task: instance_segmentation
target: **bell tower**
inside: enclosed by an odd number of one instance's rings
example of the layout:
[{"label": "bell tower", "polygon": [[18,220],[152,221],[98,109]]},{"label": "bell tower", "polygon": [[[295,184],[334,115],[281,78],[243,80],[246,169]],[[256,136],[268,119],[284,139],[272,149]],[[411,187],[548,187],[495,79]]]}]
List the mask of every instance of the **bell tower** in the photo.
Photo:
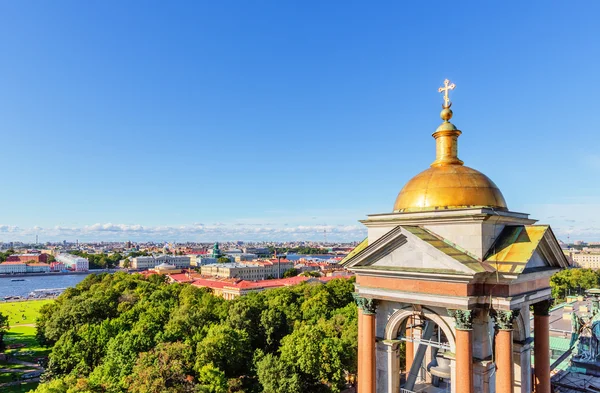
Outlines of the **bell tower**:
[{"label": "bell tower", "polygon": [[450,122],[453,116],[449,94],[456,86],[447,79],[438,91],[444,94],[441,116],[443,122],[433,134],[436,142],[436,158],[429,168],[414,177],[400,190],[391,213],[369,215],[362,223],[368,228],[368,238],[341,263],[356,274],[356,299],[359,309],[359,348],[358,393],[416,392],[430,385],[449,389],[454,393],[531,393],[531,349],[534,341],[530,326],[530,305],[534,310],[535,350],[535,390],[540,393],[550,393],[549,337],[548,311],[551,304],[549,281],[551,275],[569,264],[549,226],[536,224],[527,214],[510,211],[498,186],[481,172],[465,166],[458,156],[458,139],[462,132]]}]

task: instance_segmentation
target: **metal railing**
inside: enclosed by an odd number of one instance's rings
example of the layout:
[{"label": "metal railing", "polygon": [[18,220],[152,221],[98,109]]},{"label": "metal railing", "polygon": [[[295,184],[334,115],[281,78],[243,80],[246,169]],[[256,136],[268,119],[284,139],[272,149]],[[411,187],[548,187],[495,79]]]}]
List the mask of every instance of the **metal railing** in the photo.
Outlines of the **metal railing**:
[{"label": "metal railing", "polygon": [[412,338],[407,337],[403,336],[399,336],[398,339],[404,341],[420,343],[425,344],[423,345],[434,347],[445,350],[450,351],[450,345],[447,343],[443,343],[436,341],[417,338],[412,337]]}]

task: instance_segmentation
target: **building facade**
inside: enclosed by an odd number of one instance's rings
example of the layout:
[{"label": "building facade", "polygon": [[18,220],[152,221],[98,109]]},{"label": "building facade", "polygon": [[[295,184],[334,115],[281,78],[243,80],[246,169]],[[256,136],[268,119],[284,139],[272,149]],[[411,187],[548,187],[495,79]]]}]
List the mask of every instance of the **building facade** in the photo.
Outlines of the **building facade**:
[{"label": "building facade", "polygon": [[26,272],[29,273],[48,273],[51,271],[51,267],[49,264],[45,263],[30,263],[26,265]]},{"label": "building facade", "polygon": [[25,273],[27,272],[27,268],[25,263],[16,261],[8,261],[6,262],[0,263],[0,274],[20,274]]},{"label": "building facade", "polygon": [[42,253],[26,253],[22,254],[14,254],[7,257],[6,262],[31,262],[40,263],[38,262],[46,263],[48,260],[48,254]]},{"label": "building facade", "polygon": [[66,268],[70,270],[79,271],[89,271],[89,263],[88,259],[71,254],[61,253],[55,256],[57,261],[63,263]]},{"label": "building facade", "polygon": [[[449,121],[453,114],[446,94],[441,116],[443,121],[433,135],[436,142],[436,158],[430,168],[412,178],[399,193],[391,213],[375,214],[362,221],[368,232],[367,244],[342,262],[356,274],[356,300],[359,307],[358,336],[358,393],[414,392],[436,387],[456,393],[550,393],[549,309],[552,303],[549,281],[551,275],[570,265],[549,226],[537,225],[527,214],[510,211],[499,188],[485,175],[464,165],[457,155],[457,141],[461,132]],[[400,370],[400,350],[405,347],[406,369]],[[530,328],[530,307],[533,307],[533,332]],[[454,86],[446,82],[441,90],[446,92]],[[532,376],[532,346],[535,366]]]},{"label": "building facade", "polygon": [[600,269],[600,252],[596,253],[586,253],[582,252],[580,253],[570,252],[569,256],[572,260],[574,265],[581,268]]},{"label": "building facade", "polygon": [[27,263],[15,261],[8,261],[6,262],[0,263],[0,274],[12,274],[35,273],[45,273],[50,272],[50,265],[45,263]]},{"label": "building facade", "polygon": [[132,258],[131,263],[131,268],[134,269],[141,269],[139,270],[151,269],[161,264],[165,264],[174,265],[177,269],[189,268],[191,265],[191,260],[190,256],[162,255],[156,256],[143,256]]},{"label": "building facade", "polygon": [[276,261],[260,261],[241,263],[219,263],[201,266],[201,274],[221,278],[235,278],[245,280],[265,280],[271,278],[280,278],[288,270],[294,267],[293,261],[282,260],[280,264]]}]

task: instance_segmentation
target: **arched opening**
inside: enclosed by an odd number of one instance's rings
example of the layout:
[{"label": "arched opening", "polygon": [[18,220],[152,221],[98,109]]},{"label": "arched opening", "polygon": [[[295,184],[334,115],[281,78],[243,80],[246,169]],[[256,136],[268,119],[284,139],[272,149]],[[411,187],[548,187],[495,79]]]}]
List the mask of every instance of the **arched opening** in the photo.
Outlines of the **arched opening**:
[{"label": "arched opening", "polygon": [[391,357],[388,363],[388,392],[400,392],[404,393],[417,392],[450,392],[453,371],[455,342],[453,331],[444,318],[430,309],[424,308],[418,313],[413,312],[411,308],[407,307],[396,312],[390,319],[386,327],[385,335],[388,342],[399,344],[390,353]]},{"label": "arched opening", "polygon": [[513,356],[514,378],[514,383],[513,387],[514,393],[531,392],[531,350],[529,329],[526,328],[529,321],[528,307],[524,307],[513,323]]}]

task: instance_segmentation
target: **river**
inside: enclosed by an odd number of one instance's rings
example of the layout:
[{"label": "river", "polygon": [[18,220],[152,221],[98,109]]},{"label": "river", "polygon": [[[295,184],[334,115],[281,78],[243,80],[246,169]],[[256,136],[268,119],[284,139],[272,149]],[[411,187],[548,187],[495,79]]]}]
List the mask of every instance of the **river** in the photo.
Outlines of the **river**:
[{"label": "river", "polygon": [[[64,275],[53,275],[31,276],[21,276],[16,278],[6,277],[0,277],[0,299],[2,299],[6,296],[18,296],[27,297],[28,294],[34,290],[40,289],[61,288],[65,288],[75,286],[85,278],[87,274],[68,274]],[[11,281],[14,279],[25,280],[23,281]]]},{"label": "river", "polygon": [[[0,277],[0,300],[7,296],[17,296],[26,297],[31,292],[38,289],[63,288],[72,287],[76,285],[85,278],[87,274],[56,275],[50,274],[49,275],[31,276],[21,275],[17,277]],[[326,261],[336,256],[332,255],[311,255],[289,254],[286,256],[290,260],[296,261],[302,258],[310,259],[319,262]],[[14,279],[25,280],[23,281],[11,281]]]}]

